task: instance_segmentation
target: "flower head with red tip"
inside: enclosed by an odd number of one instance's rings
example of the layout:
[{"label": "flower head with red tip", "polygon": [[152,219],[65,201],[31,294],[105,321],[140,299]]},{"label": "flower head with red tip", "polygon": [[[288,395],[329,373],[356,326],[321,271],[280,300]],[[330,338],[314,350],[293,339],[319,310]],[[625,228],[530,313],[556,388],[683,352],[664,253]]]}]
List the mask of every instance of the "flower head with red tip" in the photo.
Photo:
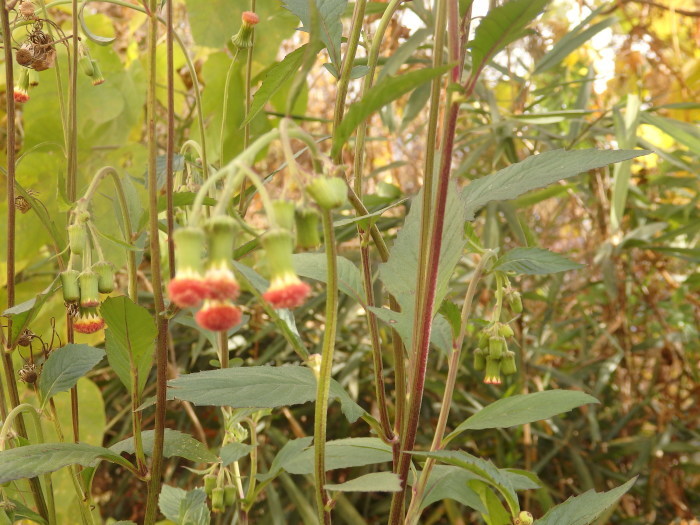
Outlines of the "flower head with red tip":
[{"label": "flower head with red tip", "polygon": [[205,227],[208,235],[209,259],[208,267],[203,279],[208,290],[207,298],[220,301],[227,300],[235,300],[238,296],[240,287],[230,266],[233,255],[233,249],[236,236],[236,225],[234,220],[230,217],[223,215],[209,220]]},{"label": "flower head with red tip", "polygon": [[15,102],[19,103],[23,103],[27,102],[30,98],[28,91],[29,91],[29,70],[24,67],[20,67],[19,75],[14,87],[13,97]]},{"label": "flower head with red tip", "polygon": [[92,334],[104,328],[105,324],[104,319],[100,317],[95,308],[85,308],[81,307],[78,316],[73,323],[74,331],[85,334]]},{"label": "flower head with red tip", "polygon": [[302,281],[294,274],[288,274],[284,276],[273,278],[267,291],[263,294],[263,298],[270,303],[273,307],[278,309],[285,308],[289,309],[298,307],[304,304],[311,291],[310,286]]},{"label": "flower head with red tip", "polygon": [[202,276],[202,255],[205,239],[204,233],[200,228],[190,227],[177,230],[174,234],[174,239],[176,247],[176,272],[175,276],[168,285],[168,294],[172,302],[181,308],[196,307],[208,296],[209,290]]},{"label": "flower head with red tip", "polygon": [[240,309],[229,301],[222,301],[207,299],[200,310],[195,317],[196,321],[202,328],[213,331],[227,331],[239,324],[242,318],[242,314]]},{"label": "flower head with red tip", "polygon": [[277,228],[267,232],[261,240],[266,252],[268,265],[270,269],[271,281],[268,290],[263,294],[263,298],[275,308],[294,308],[302,305],[310,293],[310,287],[299,279],[293,267],[292,258],[294,240],[289,230]]}]

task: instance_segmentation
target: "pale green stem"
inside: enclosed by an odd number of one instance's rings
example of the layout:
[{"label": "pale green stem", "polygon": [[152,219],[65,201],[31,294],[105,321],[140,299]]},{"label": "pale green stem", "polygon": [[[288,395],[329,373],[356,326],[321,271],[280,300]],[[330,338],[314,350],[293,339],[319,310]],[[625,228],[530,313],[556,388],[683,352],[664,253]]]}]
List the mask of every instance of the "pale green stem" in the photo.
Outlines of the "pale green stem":
[{"label": "pale green stem", "polygon": [[231,79],[239,52],[239,48],[237,48],[227,71],[223,96],[223,100],[222,119],[220,131],[219,148],[219,153],[220,157],[219,162],[220,167],[225,163],[224,150],[224,144],[226,125],[228,110],[228,105],[230,86]]}]

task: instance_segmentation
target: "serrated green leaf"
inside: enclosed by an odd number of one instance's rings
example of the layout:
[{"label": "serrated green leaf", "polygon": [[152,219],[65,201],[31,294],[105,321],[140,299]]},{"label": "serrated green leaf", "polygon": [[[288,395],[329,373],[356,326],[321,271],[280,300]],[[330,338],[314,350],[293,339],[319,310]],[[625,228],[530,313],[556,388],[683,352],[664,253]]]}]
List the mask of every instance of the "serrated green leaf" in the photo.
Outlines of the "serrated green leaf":
[{"label": "serrated green leaf", "polygon": [[537,525],[559,525],[563,524],[572,525],[588,525],[592,523],[599,517],[609,508],[616,504],[619,499],[633,486],[637,478],[637,476],[624,484],[607,492],[598,493],[593,490],[588,491],[579,496],[573,497],[551,509],[541,518],[537,520]]},{"label": "serrated green leaf", "polygon": [[448,65],[436,68],[428,68],[409,72],[399,76],[385,78],[370,89],[361,100],[350,106],[345,116],[335,132],[332,155],[336,155],[348,140],[356,128],[373,113],[377,111],[389,103],[425,83],[445,73],[451,66]]},{"label": "serrated green leaf", "polygon": [[526,26],[540,14],[549,0],[513,0],[503,5],[490,10],[477,26],[474,38],[470,43],[472,58],[472,71],[477,74],[491,59],[495,55],[507,45],[521,37]]},{"label": "serrated green leaf", "polygon": [[515,272],[519,274],[530,275],[542,275],[584,268],[584,265],[574,262],[562,255],[539,248],[528,248],[522,247],[513,249],[505,254],[496,261],[494,268],[504,272]]},{"label": "serrated green leaf", "polygon": [[57,277],[47,288],[33,298],[16,305],[3,311],[2,316],[12,318],[12,347],[15,346],[19,337],[23,331],[36,317],[42,307],[46,302],[60,286],[60,278]]},{"label": "serrated green leaf", "polygon": [[83,344],[68,344],[51,352],[43,367],[39,382],[39,388],[42,399],[42,405],[59,392],[67,391],[76,385],[77,381],[96,366],[105,355],[104,350],[96,348]]},{"label": "serrated green leaf", "polygon": [[[328,441],[325,448],[326,453],[325,464],[327,471],[387,462],[392,460],[391,447],[383,442],[378,438],[347,438]],[[309,474],[313,473],[314,457],[314,449],[311,445],[291,456],[279,466],[289,473],[294,474]]]},{"label": "serrated green leaf", "polygon": [[[340,255],[337,259],[338,281],[338,286],[341,291],[352,298],[360,304],[364,304],[364,291],[362,283],[362,279],[358,268],[350,261]],[[326,255],[323,253],[299,253],[293,255],[293,262],[296,272],[301,276],[309,278],[325,283],[327,279],[327,272]]]},{"label": "serrated green leaf", "polygon": [[219,455],[221,459],[222,466],[225,467],[244,457],[249,454],[254,447],[250,445],[236,442],[237,443],[229,443],[221,448]]},{"label": "serrated green leaf", "polygon": [[547,391],[517,395],[498,400],[482,409],[459,425],[447,438],[449,440],[465,430],[475,430],[495,428],[506,428],[547,419],[586,404],[595,404],[599,403],[597,399],[583,392],[570,390],[549,390]]},{"label": "serrated green leaf", "polygon": [[100,308],[100,312],[107,325],[105,340],[105,344],[108,360],[117,375],[129,392],[132,392],[131,377],[132,368],[138,375],[138,395],[142,393],[152,365],[155,339],[157,334],[155,323],[147,309],[136,304],[125,296],[107,298]]},{"label": "serrated green leaf", "polygon": [[[318,13],[318,26],[320,34],[319,38],[325,45],[328,51],[332,63],[339,67],[341,63],[341,48],[342,28],[341,19],[347,4],[347,0],[315,0]],[[309,0],[284,0],[283,5],[291,12],[299,18],[303,25],[302,30],[309,31],[312,24],[312,14],[309,8]]]},{"label": "serrated green leaf", "polygon": [[[198,405],[225,406],[236,408],[273,408],[306,403],[316,399],[316,378],[309,368],[298,366],[271,367],[267,366],[256,366],[222,369],[183,375],[169,382],[168,397],[188,401]],[[350,422],[356,421],[365,411],[354,402],[337,382],[332,379],[330,393],[330,397],[340,401],[342,411]]]},{"label": "serrated green leaf", "polygon": [[390,472],[377,472],[364,475],[354,479],[338,484],[326,484],[324,488],[331,491],[350,492],[399,492],[401,489],[401,483],[397,474]]},{"label": "serrated green leaf", "polygon": [[197,488],[190,491],[186,491],[182,489],[163,484],[158,503],[160,510],[167,519],[179,525],[209,525],[210,521],[210,512],[206,503],[207,496],[203,489]]},{"label": "serrated green leaf", "polygon": [[[164,457],[181,457],[194,462],[209,463],[213,463],[218,462],[218,457],[207,449],[205,445],[190,435],[171,429],[165,429],[164,434],[164,440],[163,453]],[[117,443],[109,448],[116,454],[127,453],[131,454],[135,453],[134,439],[131,437]],[[155,435],[153,430],[150,430],[142,432],[142,441],[145,455],[151,456],[153,451]]]},{"label": "serrated green leaf", "polygon": [[125,459],[108,449],[80,443],[46,443],[37,445],[29,445],[0,452],[0,483],[22,479],[35,477],[58,470],[68,465],[77,464],[87,467],[92,466],[102,459],[133,469],[133,465]]},{"label": "serrated green leaf", "polygon": [[555,150],[532,156],[520,162],[507,167],[495,173],[473,181],[462,191],[462,199],[464,203],[466,220],[470,221],[474,219],[475,213],[489,202],[513,199],[529,191],[547,186],[557,181],[572,177],[583,172],[649,154],[647,150],[605,150],[587,149],[570,151],[562,150]]}]

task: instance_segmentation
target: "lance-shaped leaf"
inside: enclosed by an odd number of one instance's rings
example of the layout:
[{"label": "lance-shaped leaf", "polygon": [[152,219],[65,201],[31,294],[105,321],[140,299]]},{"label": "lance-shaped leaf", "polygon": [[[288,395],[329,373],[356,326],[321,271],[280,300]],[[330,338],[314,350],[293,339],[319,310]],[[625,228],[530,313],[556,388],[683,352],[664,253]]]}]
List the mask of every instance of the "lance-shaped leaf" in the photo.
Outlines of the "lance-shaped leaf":
[{"label": "lance-shaped leaf", "polygon": [[[163,457],[181,457],[195,462],[210,463],[218,462],[218,458],[214,453],[210,452],[204,444],[191,436],[172,429],[165,429],[164,436]],[[110,447],[110,450],[117,454],[126,453],[133,454],[135,451],[134,439],[132,437],[121,441]],[[142,442],[145,455],[151,456],[153,451],[155,434],[153,430],[150,430],[142,432]]]},{"label": "lance-shaped leaf", "polygon": [[23,331],[32,321],[46,302],[60,286],[60,279],[56,278],[48,287],[32,299],[23,302],[3,311],[2,316],[12,319],[11,347],[15,346],[19,337]]},{"label": "lance-shaped leaf", "polygon": [[401,483],[397,474],[390,472],[377,472],[364,475],[354,479],[338,484],[326,484],[325,488],[332,491],[351,492],[397,492],[401,490]]},{"label": "lance-shaped leaf", "polygon": [[473,181],[461,192],[465,208],[466,221],[474,220],[475,213],[489,202],[513,199],[529,191],[547,186],[557,181],[569,178],[586,171],[606,166],[610,164],[635,158],[651,152],[644,150],[605,150],[588,149],[571,151],[555,150],[532,156],[520,162],[507,167],[495,173]]},{"label": "lance-shaped leaf", "polygon": [[[342,28],[341,19],[347,4],[347,0],[315,0],[316,10],[317,8],[319,38],[327,48],[332,63],[339,68],[341,63],[341,48]],[[299,18],[303,25],[302,29],[308,32],[314,23],[309,0],[284,0],[284,6],[291,12]]]},{"label": "lance-shaped leaf", "polygon": [[106,354],[103,350],[83,344],[68,344],[63,347],[52,351],[44,365],[39,380],[39,389],[42,399],[42,405],[59,392],[67,391],[76,385],[77,381],[96,366]]},{"label": "lance-shaped leaf", "polygon": [[155,340],[157,332],[154,320],[146,309],[136,304],[126,296],[107,298],[100,308],[100,312],[108,326],[106,333],[106,352],[110,364],[121,381],[132,394],[131,373],[138,373],[138,396],[142,393],[152,364]]},{"label": "lance-shaped leaf", "polygon": [[[383,442],[378,438],[346,438],[327,442],[325,448],[325,467],[327,471],[368,465],[392,461],[391,447]],[[314,457],[314,448],[309,444],[308,448],[298,450],[296,454],[286,456],[280,467],[291,474],[309,474],[313,473]]]},{"label": "lance-shaped leaf", "polygon": [[536,248],[516,248],[508,252],[498,259],[494,266],[495,269],[506,272],[515,272],[519,274],[536,275],[541,275],[579,269],[584,266],[571,260],[561,255],[544,249]]}]

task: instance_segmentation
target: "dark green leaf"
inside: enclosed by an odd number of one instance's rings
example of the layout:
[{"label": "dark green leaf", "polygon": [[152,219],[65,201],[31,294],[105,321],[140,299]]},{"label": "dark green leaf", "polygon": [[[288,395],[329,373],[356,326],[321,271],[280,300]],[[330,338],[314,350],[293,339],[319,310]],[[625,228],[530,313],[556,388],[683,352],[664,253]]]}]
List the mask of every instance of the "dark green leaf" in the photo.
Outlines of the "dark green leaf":
[{"label": "dark green leaf", "polygon": [[584,266],[558,254],[544,249],[536,248],[515,248],[505,254],[496,261],[494,268],[504,272],[515,272],[519,274],[534,275],[541,275],[579,269]]},{"label": "dark green leaf", "polygon": [[179,525],[209,525],[210,521],[210,512],[206,503],[207,496],[203,489],[197,488],[190,491],[186,491],[182,489],[163,484],[159,497],[159,509],[167,519]]},{"label": "dark green leaf", "polygon": [[572,177],[580,173],[651,153],[645,150],[603,150],[588,149],[571,151],[555,150],[532,156],[520,162],[507,167],[495,173],[473,181],[461,192],[465,208],[466,221],[474,220],[475,213],[489,202],[513,199],[531,190],[541,188],[560,180]]},{"label": "dark green leaf", "polygon": [[48,443],[37,445],[29,445],[0,452],[0,483],[22,479],[35,477],[58,470],[68,465],[77,464],[87,467],[92,466],[102,459],[110,461],[131,469],[134,467],[125,459],[105,448],[79,443]]},{"label": "dark green leaf", "polygon": [[10,498],[9,501],[13,506],[14,522],[25,520],[29,520],[40,524],[45,524],[47,523],[45,519],[22,503],[21,501]]},{"label": "dark green leaf", "polygon": [[221,448],[219,455],[221,459],[223,468],[248,455],[253,448],[250,444],[237,443],[229,443]]},{"label": "dark green leaf", "polygon": [[60,286],[60,279],[56,278],[49,286],[34,298],[23,302],[5,310],[2,314],[3,317],[8,317],[12,319],[12,346],[16,345],[18,339],[22,332],[35,318],[42,307],[46,302]]},{"label": "dark green leaf", "polygon": [[377,472],[364,475],[354,479],[338,484],[326,484],[325,488],[330,491],[353,492],[397,492],[401,490],[401,483],[397,474],[390,472]]},{"label": "dark green leaf", "polygon": [[633,486],[637,478],[635,477],[624,484],[607,492],[598,493],[593,490],[588,491],[581,495],[576,497],[570,498],[563,503],[551,509],[541,518],[537,520],[537,525],[588,525],[592,523],[599,517],[609,508],[616,504],[619,499]]},{"label": "dark green leaf", "polygon": [[[326,453],[325,465],[327,471],[387,462],[392,460],[391,447],[383,442],[378,438],[347,438],[326,442]],[[289,459],[280,465],[286,471],[292,474],[309,474],[313,472],[314,458],[314,450],[312,445],[307,448],[288,458]]]},{"label": "dark green leaf", "polygon": [[470,480],[481,479],[477,475],[462,468],[450,465],[435,465],[428,480],[421,505],[422,509],[438,501],[445,499],[452,499],[459,502],[464,505],[483,513],[487,512],[486,508],[479,497],[468,484]]},{"label": "dark green leaf", "polygon": [[[316,394],[316,378],[309,368],[298,366],[286,366],[280,367],[258,366],[214,370],[185,375],[169,381],[169,397],[188,401],[198,405],[227,406],[235,408],[273,408],[301,404],[315,400]],[[337,382],[332,380],[330,394],[332,398],[340,401],[342,410],[349,421],[354,423],[365,411],[354,402]]]},{"label": "dark green leaf", "polygon": [[428,68],[409,72],[399,76],[386,78],[379,82],[370,89],[361,100],[351,105],[336,132],[333,145],[332,154],[337,154],[350,137],[354,130],[373,113],[392,101],[396,99],[447,71],[451,67],[447,65],[439,68]]},{"label": "dark green leaf", "polygon": [[[318,24],[320,33],[319,38],[325,44],[332,62],[334,64],[339,67],[341,63],[341,45],[342,29],[341,18],[345,9],[347,4],[347,0],[315,0],[318,12]],[[302,30],[309,31],[312,24],[312,14],[309,8],[309,0],[283,0],[283,5],[291,12],[299,18],[303,25]]]},{"label": "dark green leaf", "polygon": [[108,327],[106,331],[106,351],[109,362],[117,375],[128,390],[132,392],[131,376],[132,371],[138,374],[138,394],[142,393],[152,365],[155,339],[157,334],[155,323],[147,309],[136,304],[125,296],[107,298],[100,307],[100,312]]},{"label": "dark green leaf", "polygon": [[67,391],[76,385],[77,381],[96,366],[105,355],[104,350],[96,348],[83,344],[68,344],[51,352],[43,367],[39,382],[39,387],[43,405],[57,393]]},{"label": "dark green leaf", "polygon": [[284,470],[284,466],[295,458],[305,449],[311,445],[313,439],[311,436],[288,441],[282,448],[275,457],[267,473],[257,475],[259,481],[262,482],[266,481],[275,477]]},{"label": "dark green leaf", "polygon": [[[218,462],[218,457],[207,449],[205,445],[191,436],[172,429],[165,429],[164,434],[164,442],[163,453],[164,457],[181,457],[194,462],[209,463]],[[132,437],[121,441],[110,447],[110,450],[117,454],[126,453],[132,454],[135,452],[134,439]],[[144,452],[148,457],[152,455],[155,435],[153,430],[149,430],[142,432],[142,440]]]}]

